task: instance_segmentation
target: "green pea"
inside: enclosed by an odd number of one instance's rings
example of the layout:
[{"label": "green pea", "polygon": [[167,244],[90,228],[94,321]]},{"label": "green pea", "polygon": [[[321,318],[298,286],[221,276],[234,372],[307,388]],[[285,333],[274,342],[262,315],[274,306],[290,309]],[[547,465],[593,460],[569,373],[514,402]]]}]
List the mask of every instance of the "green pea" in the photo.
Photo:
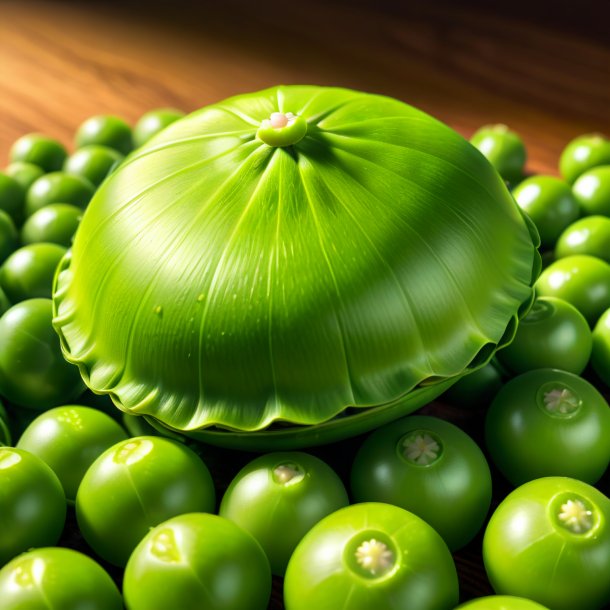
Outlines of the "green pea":
[{"label": "green pea", "polygon": [[127,439],[127,435],[121,426],[109,416],[100,411],[80,405],[66,405],[45,411],[33,420],[22,434],[17,444],[18,448],[28,451],[37,456],[50,466],[60,480],[69,504],[74,502],[79,484],[88,468],[102,453],[116,443]]},{"label": "green pea", "polygon": [[582,173],[575,182],[573,186],[573,192],[576,199],[579,203],[585,215],[597,215],[610,216],[610,165],[597,167]]},{"label": "green pea", "polygon": [[150,140],[154,136],[166,127],[185,115],[183,111],[167,108],[151,110],[140,117],[134,128],[133,133],[134,143],[136,147],[140,147]]},{"label": "green pea", "polygon": [[133,148],[133,141],[131,128],[125,121],[118,117],[110,115],[100,115],[89,118],[81,124],[76,133],[75,140],[75,145],[78,150],[88,145],[102,145],[114,149],[124,155],[128,154]]},{"label": "green pea", "polygon": [[38,243],[25,246],[12,253],[6,260],[0,269],[0,285],[12,303],[40,297],[49,299],[52,294],[52,284],[56,268],[67,249],[52,243]]},{"label": "green pea", "polygon": [[21,239],[24,245],[43,242],[52,243],[69,248],[72,242],[72,238],[80,222],[83,212],[80,208],[69,204],[57,203],[48,205],[40,209],[28,218],[21,229]]},{"label": "green pea", "polygon": [[526,150],[523,142],[519,135],[509,129],[506,125],[500,124],[496,125],[488,125],[481,128],[471,137],[470,141],[489,161],[507,182],[518,182],[523,176],[526,159]]},{"label": "green pea", "polygon": [[569,225],[560,236],[557,241],[554,255],[558,258],[579,254],[583,254],[596,257],[610,263],[610,218],[602,216],[587,216]]},{"label": "green pea", "polygon": [[24,192],[24,194],[37,179],[44,175],[44,170],[35,164],[18,161],[10,164],[5,168],[5,173],[9,176],[17,181],[21,185]]},{"label": "green pea", "polygon": [[0,210],[0,263],[4,262],[9,255],[18,248],[19,242],[17,230],[11,217],[4,211]]},{"label": "green pea", "polygon": [[[15,557],[31,548],[55,544],[59,539],[64,526],[66,514],[66,499],[60,482],[50,467],[38,457],[26,451],[10,447],[0,448],[0,515],[2,515],[2,534],[0,538],[0,567]],[[5,601],[8,593],[5,587],[0,586],[0,608],[6,609]],[[21,609],[32,608],[40,608],[40,606],[24,605]]]},{"label": "green pea", "polygon": [[16,225],[19,225],[23,219],[25,192],[22,186],[13,178],[1,172],[0,173],[0,210],[4,211],[12,218]]},{"label": "green pea", "polygon": [[38,166],[46,172],[52,172],[61,169],[67,155],[65,147],[58,141],[49,137],[39,134],[26,134],[16,141],[10,151],[10,162],[24,162],[33,164]]},{"label": "green pea", "polygon": [[542,247],[552,248],[562,231],[579,217],[579,206],[568,183],[552,176],[537,175],[526,179],[514,189],[513,195],[518,204],[535,223],[540,235]]},{"label": "green pea", "polygon": [[95,191],[95,187],[87,179],[62,172],[54,172],[43,176],[32,185],[27,194],[25,208],[26,216],[30,216],[35,212],[47,205],[58,202],[71,204],[83,209],[87,206]]},{"label": "green pea", "polygon": [[92,144],[83,147],[78,150],[66,160],[64,167],[66,173],[83,177],[91,182],[94,186],[98,187],[115,166],[118,163],[123,159],[123,155],[117,151],[107,146],[97,145]]},{"label": "green pea", "polygon": [[576,138],[569,143],[561,154],[559,165],[560,171],[562,175],[567,182],[572,183],[584,172],[596,166],[610,164],[610,140],[604,136],[599,134],[586,134]]},{"label": "green pea", "polygon": [[574,255],[557,260],[542,272],[535,285],[536,291],[539,296],[545,296],[558,297],[574,305],[583,315],[591,327],[595,324],[602,313],[610,307],[610,265],[600,259],[586,255]]},{"label": "green pea", "polygon": [[67,362],[62,355],[59,339],[52,326],[52,303],[50,299],[31,299],[13,305],[0,319],[0,394],[14,404],[42,411],[51,407],[69,403],[85,389],[77,367]]}]

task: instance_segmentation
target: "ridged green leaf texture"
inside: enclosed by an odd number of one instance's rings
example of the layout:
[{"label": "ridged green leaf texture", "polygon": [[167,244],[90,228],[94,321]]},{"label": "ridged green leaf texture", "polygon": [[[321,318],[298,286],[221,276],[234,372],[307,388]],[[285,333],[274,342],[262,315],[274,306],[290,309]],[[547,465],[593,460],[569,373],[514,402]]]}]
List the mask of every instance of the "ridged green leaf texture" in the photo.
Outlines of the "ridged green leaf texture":
[{"label": "ridged green leaf texture", "polygon": [[[435,393],[419,389],[457,377],[488,360],[499,343],[509,339],[520,310],[532,300],[532,283],[540,268],[534,233],[497,174],[477,150],[448,127],[416,109],[391,98],[337,88],[283,86],[233,98],[202,109],[176,122],[131,155],[102,186],[87,209],[72,246],[55,279],[55,322],[67,359],[79,365],[86,382],[93,391],[110,393],[119,406],[129,412],[151,416],[173,429],[195,431],[211,426],[243,431],[262,431],[275,421],[312,426],[331,419],[349,407],[382,409],[384,405],[404,402],[411,411],[422,403],[408,397]],[[307,134],[293,146],[273,147],[256,138],[259,125],[274,112],[290,112],[307,120]]]}]

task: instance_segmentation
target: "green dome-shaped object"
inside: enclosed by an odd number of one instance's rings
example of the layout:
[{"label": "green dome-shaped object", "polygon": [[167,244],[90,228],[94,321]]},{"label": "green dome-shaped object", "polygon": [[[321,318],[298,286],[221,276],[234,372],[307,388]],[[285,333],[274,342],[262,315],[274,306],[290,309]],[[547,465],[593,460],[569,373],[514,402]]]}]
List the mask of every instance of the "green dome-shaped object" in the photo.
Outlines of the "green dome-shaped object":
[{"label": "green dome-shaped object", "polygon": [[420,111],[394,99],[337,88],[283,86],[233,98],[205,108],[175,122],[126,159],[95,195],[55,279],[55,322],[67,359],[77,364],[90,389],[109,394],[124,411],[151,417],[153,422],[220,444],[253,447],[288,447],[326,442],[362,431],[409,412],[435,397],[464,373],[486,363],[498,345],[512,339],[517,317],[532,301],[532,285],[540,270],[536,231],[519,210],[499,176],[479,152],[454,131]]}]

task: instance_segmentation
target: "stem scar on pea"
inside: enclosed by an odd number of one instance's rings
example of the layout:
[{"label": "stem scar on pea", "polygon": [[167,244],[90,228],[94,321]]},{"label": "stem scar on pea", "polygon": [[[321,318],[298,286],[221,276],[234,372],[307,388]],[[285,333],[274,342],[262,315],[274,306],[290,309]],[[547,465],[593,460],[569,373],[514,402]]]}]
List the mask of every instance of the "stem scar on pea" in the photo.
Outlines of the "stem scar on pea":
[{"label": "stem scar on pea", "polygon": [[266,144],[273,147],[284,147],[293,145],[300,141],[307,133],[307,123],[303,117],[294,114],[290,112],[285,113],[281,112],[272,112],[269,119],[263,119],[257,133],[257,137]]},{"label": "stem scar on pea", "polygon": [[154,535],[151,541],[151,553],[163,562],[172,563],[176,563],[180,561],[180,555],[176,541],[174,532],[171,528],[167,528],[160,531]]},{"label": "stem scar on pea", "polygon": [[568,418],[577,413],[582,405],[582,402],[576,392],[563,384],[552,382],[554,383],[543,384],[538,391],[537,399],[539,405],[545,413],[553,417],[564,418]]},{"label": "stem scar on pea", "polygon": [[358,563],[363,569],[369,572],[373,576],[381,576],[388,572],[394,565],[394,556],[392,552],[385,543],[372,538],[363,542],[356,550],[355,556]]},{"label": "stem scar on pea", "polygon": [[558,515],[559,523],[568,530],[573,533],[580,534],[590,531],[593,526],[593,514],[591,510],[587,508],[581,500],[577,499],[569,499],[561,505]]},{"label": "stem scar on pea", "polygon": [[301,467],[293,463],[281,463],[273,469],[273,478],[276,483],[283,485],[288,485],[298,483],[304,478],[305,474]]},{"label": "stem scar on pea", "polygon": [[410,433],[403,437],[399,442],[399,450],[403,458],[413,464],[421,466],[427,466],[432,464],[437,461],[442,453],[442,443],[438,437],[429,431],[423,430],[419,430]]}]

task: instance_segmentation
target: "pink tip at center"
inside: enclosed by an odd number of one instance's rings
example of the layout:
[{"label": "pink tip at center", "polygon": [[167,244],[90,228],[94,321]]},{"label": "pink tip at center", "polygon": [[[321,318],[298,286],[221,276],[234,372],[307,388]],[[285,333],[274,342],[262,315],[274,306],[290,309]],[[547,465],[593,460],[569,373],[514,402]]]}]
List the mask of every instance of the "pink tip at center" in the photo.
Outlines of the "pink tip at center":
[{"label": "pink tip at center", "polygon": [[286,114],[279,112],[275,112],[270,115],[270,120],[269,118],[270,123],[273,128],[281,128],[286,126],[289,122],[289,118]]}]

